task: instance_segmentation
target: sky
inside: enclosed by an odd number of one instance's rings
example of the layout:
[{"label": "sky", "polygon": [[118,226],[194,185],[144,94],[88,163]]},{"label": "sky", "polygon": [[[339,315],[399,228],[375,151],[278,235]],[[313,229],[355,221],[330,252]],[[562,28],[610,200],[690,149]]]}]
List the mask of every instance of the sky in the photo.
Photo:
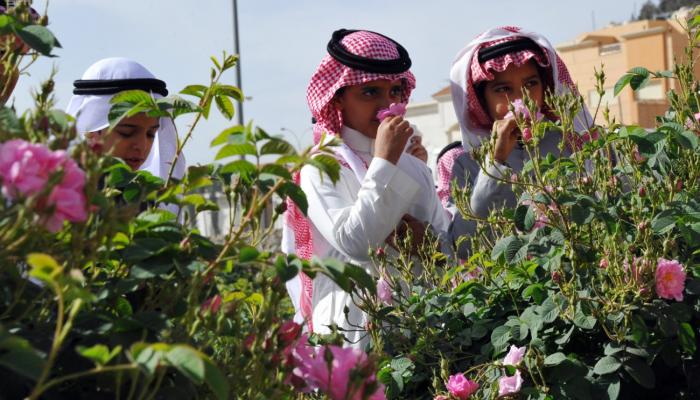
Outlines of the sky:
[{"label": "sky", "polygon": [[[410,101],[427,101],[433,93],[447,85],[450,65],[457,52],[476,35],[494,26],[514,25],[539,32],[556,45],[574,40],[583,33],[616,22],[624,22],[638,12],[644,0],[591,0],[585,1],[555,0],[431,0],[238,0],[242,89],[247,99],[242,106],[246,122],[251,120],[269,133],[284,135],[296,147],[311,145],[311,122],[305,95],[309,78],[325,53],[326,45],[333,31],[340,28],[373,30],[385,34],[402,44],[410,54],[418,84]],[[31,106],[31,90],[50,74],[52,67],[57,68],[56,85],[57,108],[65,108],[72,94],[72,84],[93,63],[102,58],[118,56],[131,58],[141,63],[166,83],[171,93],[178,92],[187,85],[208,83],[211,56],[220,56],[222,51],[233,52],[232,0],[53,0],[48,3],[49,26],[64,47],[55,51],[56,58],[42,58],[29,69],[30,76],[22,76],[14,94],[15,105],[20,112]],[[196,129],[190,144],[185,148],[188,164],[213,162],[216,150],[209,147],[210,142],[220,132],[236,122],[224,120],[217,112]],[[191,119],[185,118],[176,122],[181,135],[185,132]],[[236,73],[232,70],[223,79],[224,83],[236,84]],[[48,0],[34,0],[34,6],[43,14]]]}]

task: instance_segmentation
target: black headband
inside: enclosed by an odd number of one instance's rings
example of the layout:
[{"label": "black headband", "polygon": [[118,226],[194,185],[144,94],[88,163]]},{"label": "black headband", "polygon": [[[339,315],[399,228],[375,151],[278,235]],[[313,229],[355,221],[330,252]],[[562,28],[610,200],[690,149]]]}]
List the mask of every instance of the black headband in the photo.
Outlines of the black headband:
[{"label": "black headband", "polygon": [[479,63],[484,63],[484,62],[506,54],[509,54],[524,50],[532,50],[541,53],[542,51],[541,47],[532,40],[528,38],[522,38],[520,39],[512,40],[494,45],[487,48],[482,48],[479,50],[478,59]]},{"label": "black headband", "polygon": [[374,59],[361,56],[351,53],[342,45],[341,40],[347,35],[359,31],[357,30],[351,30],[341,29],[334,32],[327,46],[327,50],[330,56],[342,64],[354,69],[360,70],[373,73],[388,74],[395,74],[402,73],[408,70],[412,64],[408,53],[403,46],[392,39],[378,33],[369,31],[364,31],[376,34],[385,38],[395,44],[400,58],[386,60]]},{"label": "black headband", "polygon": [[168,93],[165,82],[157,79],[144,78],[142,79],[122,79],[100,80],[78,80],[74,81],[74,87],[73,94],[78,95],[108,95],[117,93],[128,90],[142,90],[147,92],[151,92],[159,94],[166,97]]}]

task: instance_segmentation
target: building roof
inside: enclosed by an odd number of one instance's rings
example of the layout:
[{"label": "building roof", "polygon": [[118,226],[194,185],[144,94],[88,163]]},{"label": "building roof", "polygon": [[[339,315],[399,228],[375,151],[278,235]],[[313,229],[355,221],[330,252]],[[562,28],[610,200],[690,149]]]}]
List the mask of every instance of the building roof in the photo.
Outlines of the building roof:
[{"label": "building roof", "polygon": [[448,85],[433,94],[432,95],[431,97],[435,98],[440,97],[447,95],[450,95],[450,86]]}]

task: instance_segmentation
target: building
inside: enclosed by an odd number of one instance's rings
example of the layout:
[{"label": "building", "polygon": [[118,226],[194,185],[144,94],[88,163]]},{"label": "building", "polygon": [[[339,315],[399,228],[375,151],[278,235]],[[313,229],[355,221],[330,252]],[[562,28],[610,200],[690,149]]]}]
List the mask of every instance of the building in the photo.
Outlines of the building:
[{"label": "building", "polygon": [[[647,128],[653,127],[655,116],[664,114],[669,105],[665,95],[677,83],[671,79],[652,79],[647,86],[636,92],[627,87],[616,98],[613,94],[615,82],[632,68],[640,66],[653,71],[672,70],[675,60],[684,60],[684,49],[688,42],[686,33],[676,18],[683,19],[680,11],[667,20],[644,20],[615,25],[580,35],[575,41],[557,46],[557,50],[570,72],[592,114],[594,114],[599,98],[595,88],[594,68],[599,69],[603,64],[606,77],[605,88],[606,92],[601,101],[601,109],[597,114],[597,123],[603,123],[602,109],[606,104],[610,111],[610,117],[624,124],[635,124]],[[436,155],[445,145],[462,138],[451,101],[449,85],[433,94],[430,101],[408,104],[406,117],[423,133],[423,142],[429,153],[429,166],[434,168]],[[696,63],[695,75],[700,77],[700,63]]]},{"label": "building", "polygon": [[[651,129],[655,124],[655,116],[663,114],[669,107],[666,94],[671,88],[676,89],[677,81],[670,79],[653,79],[643,88],[635,92],[627,86],[616,98],[614,94],[614,87],[617,80],[633,67],[644,67],[652,71],[673,70],[676,60],[684,60],[684,49],[688,43],[687,34],[676,18],[677,14],[668,20],[644,20],[615,25],[580,35],[575,41],[557,46],[557,51],[567,66],[589,109],[593,115],[600,99],[596,89],[594,68],[599,69],[603,66],[606,76],[605,93],[601,101],[601,108],[607,105],[610,111],[610,116],[624,124],[633,124]],[[598,112],[597,123],[603,123],[602,112]],[[696,77],[700,72],[699,63],[695,71]]]}]

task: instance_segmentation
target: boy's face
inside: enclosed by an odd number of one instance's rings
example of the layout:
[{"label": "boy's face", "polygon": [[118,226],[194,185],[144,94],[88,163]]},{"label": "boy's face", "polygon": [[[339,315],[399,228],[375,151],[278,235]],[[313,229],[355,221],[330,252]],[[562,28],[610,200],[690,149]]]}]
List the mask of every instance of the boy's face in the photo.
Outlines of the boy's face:
[{"label": "boy's face", "polygon": [[348,86],[344,88],[343,92],[336,96],[333,101],[336,109],[342,111],[343,124],[362,133],[369,138],[375,138],[380,122],[377,118],[377,112],[383,109],[388,108],[391,103],[399,103],[402,99],[401,97],[403,89],[401,78],[393,81],[385,80],[377,80],[358,85]]},{"label": "boy's face", "polygon": [[134,170],[139,169],[148,156],[152,147],[159,125],[159,119],[154,117],[150,117],[143,113],[131,117],[125,118],[111,131],[107,132],[103,137],[98,137],[99,132],[93,132],[88,135],[91,140],[102,140],[105,153],[122,159]]},{"label": "boy's face", "polygon": [[530,61],[519,67],[512,63],[502,72],[494,72],[495,79],[485,82],[484,93],[484,99],[487,110],[490,116],[494,121],[502,119],[509,111],[508,107],[511,102],[522,97],[526,88],[530,97],[537,105],[541,110],[543,103],[544,91],[544,87],[542,79],[537,68],[532,60]]}]

